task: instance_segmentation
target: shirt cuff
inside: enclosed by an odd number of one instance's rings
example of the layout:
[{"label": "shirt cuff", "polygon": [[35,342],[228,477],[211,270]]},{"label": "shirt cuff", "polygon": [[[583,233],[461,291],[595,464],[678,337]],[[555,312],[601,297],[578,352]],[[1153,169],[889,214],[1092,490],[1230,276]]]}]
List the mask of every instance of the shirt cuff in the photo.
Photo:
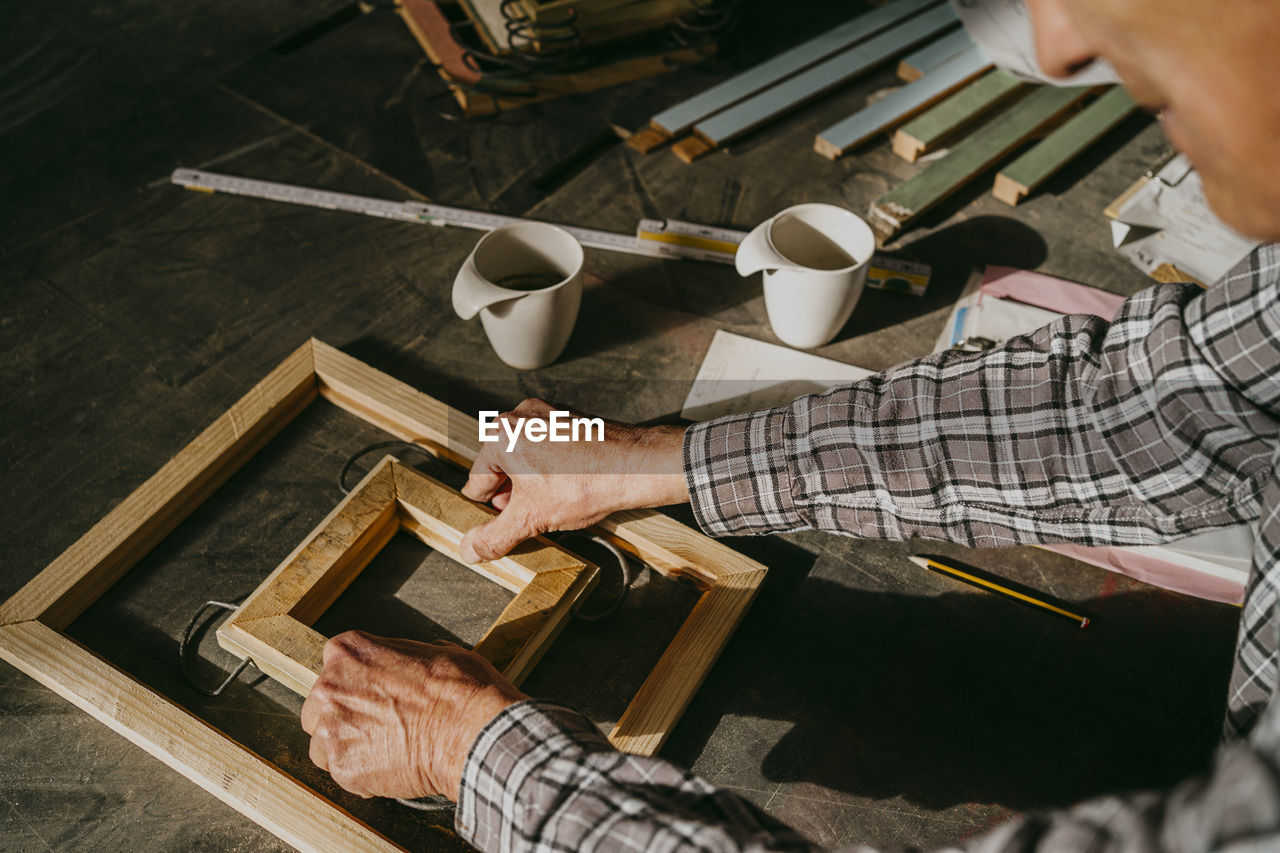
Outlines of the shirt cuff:
[{"label": "shirt cuff", "polygon": [[472,746],[464,763],[454,827],[463,839],[481,851],[511,849],[512,842],[522,836],[519,829],[526,809],[540,806],[518,795],[527,780],[549,761],[557,758],[574,757],[593,752],[615,751],[607,739],[588,718],[568,708],[542,700],[530,699],[513,704],[494,717],[481,732]]},{"label": "shirt cuff", "polygon": [[792,480],[787,451],[787,407],[728,416],[692,426],[686,431],[683,448],[684,469],[695,516],[701,528],[710,535],[757,534],[805,528],[809,526],[799,513],[793,499]]}]

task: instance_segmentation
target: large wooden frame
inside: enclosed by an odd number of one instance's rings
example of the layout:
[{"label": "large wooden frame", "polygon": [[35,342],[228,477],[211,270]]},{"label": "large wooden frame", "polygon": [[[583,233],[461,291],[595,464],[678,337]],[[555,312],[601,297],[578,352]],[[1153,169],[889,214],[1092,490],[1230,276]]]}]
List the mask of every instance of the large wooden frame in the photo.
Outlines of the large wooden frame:
[{"label": "large wooden frame", "polygon": [[[314,339],[304,344],[32,580],[0,606],[0,657],[40,682],[290,844],[302,850],[385,851],[400,848],[366,824],[165,697],[159,695],[65,635],[63,630],[289,422],[319,396],[404,440],[415,442],[455,465],[469,466],[479,449],[476,420]],[[657,512],[627,511],[614,514],[593,529],[666,575],[692,579],[704,592],[618,722],[610,738],[617,748],[640,754],[656,753],[748,608],[766,571],[764,566]]]}]

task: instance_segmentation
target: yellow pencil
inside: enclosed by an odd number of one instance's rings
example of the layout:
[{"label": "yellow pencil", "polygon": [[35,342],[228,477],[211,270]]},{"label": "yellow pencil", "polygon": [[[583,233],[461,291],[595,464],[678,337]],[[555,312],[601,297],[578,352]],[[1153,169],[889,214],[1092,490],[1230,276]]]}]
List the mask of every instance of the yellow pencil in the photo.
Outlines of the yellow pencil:
[{"label": "yellow pencil", "polygon": [[1090,619],[1035,597],[1008,587],[982,576],[985,573],[957,561],[932,555],[915,555],[908,557],[911,561],[922,567],[945,574],[967,583],[1005,596],[1063,617],[1079,624],[1082,629],[1090,624]]}]

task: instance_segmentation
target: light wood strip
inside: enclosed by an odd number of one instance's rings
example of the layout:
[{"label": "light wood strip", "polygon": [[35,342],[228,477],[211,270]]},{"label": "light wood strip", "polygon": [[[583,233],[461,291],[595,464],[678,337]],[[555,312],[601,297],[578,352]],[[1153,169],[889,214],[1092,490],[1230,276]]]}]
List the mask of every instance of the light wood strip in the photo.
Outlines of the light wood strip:
[{"label": "light wood strip", "polygon": [[943,146],[995,109],[1029,90],[1030,85],[1002,71],[994,70],[987,74],[899,128],[894,137],[892,147],[894,153],[910,162]]},{"label": "light wood strip", "polygon": [[901,0],[854,18],[702,92],[653,116],[650,125],[671,138],[686,133],[700,121],[796,74],[841,50],[869,38],[911,16],[938,5],[938,0]]},{"label": "light wood strip", "polygon": [[159,542],[315,398],[316,387],[313,375],[312,347],[309,342],[300,347],[26,585],[0,607],[0,624],[38,619],[55,628],[64,628]]},{"label": "light wood strip", "polygon": [[288,613],[308,625],[321,615],[394,535],[398,527],[395,484],[391,457],[384,457],[245,600],[229,621],[247,621]]},{"label": "light wood strip", "polygon": [[1136,110],[1136,104],[1123,88],[1115,86],[997,174],[992,193],[998,199],[1010,205],[1016,205]]},{"label": "light wood strip", "polygon": [[51,690],[300,851],[394,851],[403,849],[346,812],[206,723],[142,685],[47,625],[32,621],[0,627],[0,657]]},{"label": "light wood strip", "polygon": [[963,27],[929,43],[904,57],[899,63],[896,75],[905,82],[913,82],[944,63],[952,57],[971,48],[975,44]]},{"label": "light wood strip", "polygon": [[703,595],[625,711],[609,737],[612,744],[621,751],[651,756],[658,752],[737,627],[755,596],[765,573],[759,572],[734,575]]},{"label": "light wood strip", "polygon": [[521,684],[567,623],[576,602],[594,588],[598,575],[596,567],[588,565],[582,568],[540,573],[516,596],[473,649],[492,663],[515,685]]},{"label": "light wood strip", "polygon": [[340,407],[402,439],[420,444],[458,465],[468,467],[479,451],[478,428],[476,420],[324,343],[313,339],[312,344],[315,355],[315,370],[320,395]]},{"label": "light wood strip", "polygon": [[939,6],[842,52],[819,64],[696,124],[694,130],[699,137],[716,146],[721,146],[797,107],[906,52],[922,41],[958,24],[950,6]]},{"label": "light wood strip", "polygon": [[972,179],[994,166],[1018,146],[1050,125],[1092,90],[1088,87],[1064,87],[1042,86],[998,116],[951,150],[949,154],[873,203],[867,218],[881,243],[893,238],[920,216],[951,195]]},{"label": "light wood strip", "polygon": [[[452,559],[461,561],[459,549],[464,534],[473,527],[488,520],[498,513],[492,507],[470,501],[451,488],[413,469],[397,463],[394,467],[397,497],[402,517],[414,522],[412,532],[424,542]],[[579,571],[585,565],[582,560],[543,537],[534,537],[498,560],[468,566],[517,593],[540,573],[567,570]]]},{"label": "light wood strip", "polygon": [[907,85],[823,131],[815,138],[815,151],[833,161],[879,134],[912,117],[963,86],[990,68],[990,62],[976,45],[965,50],[947,60],[920,79]]},{"label": "light wood strip", "polygon": [[308,696],[323,666],[323,651],[327,638],[306,624],[288,615],[278,615],[251,620],[240,620],[227,622],[218,631],[219,644],[227,651],[249,657],[257,668],[301,696]]}]

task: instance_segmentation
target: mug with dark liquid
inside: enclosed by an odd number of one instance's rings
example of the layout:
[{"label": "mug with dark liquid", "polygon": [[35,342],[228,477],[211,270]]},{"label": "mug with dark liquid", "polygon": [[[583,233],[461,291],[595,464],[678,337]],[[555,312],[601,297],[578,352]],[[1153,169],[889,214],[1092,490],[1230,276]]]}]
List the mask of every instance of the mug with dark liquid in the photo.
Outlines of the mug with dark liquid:
[{"label": "mug with dark liquid", "polygon": [[509,365],[518,369],[533,369],[550,364],[563,352],[576,321],[582,293],[584,252],[577,240],[564,229],[545,223],[525,222],[499,227],[482,237],[455,277],[452,300],[456,313],[466,321],[479,314],[484,330],[497,355]]}]

